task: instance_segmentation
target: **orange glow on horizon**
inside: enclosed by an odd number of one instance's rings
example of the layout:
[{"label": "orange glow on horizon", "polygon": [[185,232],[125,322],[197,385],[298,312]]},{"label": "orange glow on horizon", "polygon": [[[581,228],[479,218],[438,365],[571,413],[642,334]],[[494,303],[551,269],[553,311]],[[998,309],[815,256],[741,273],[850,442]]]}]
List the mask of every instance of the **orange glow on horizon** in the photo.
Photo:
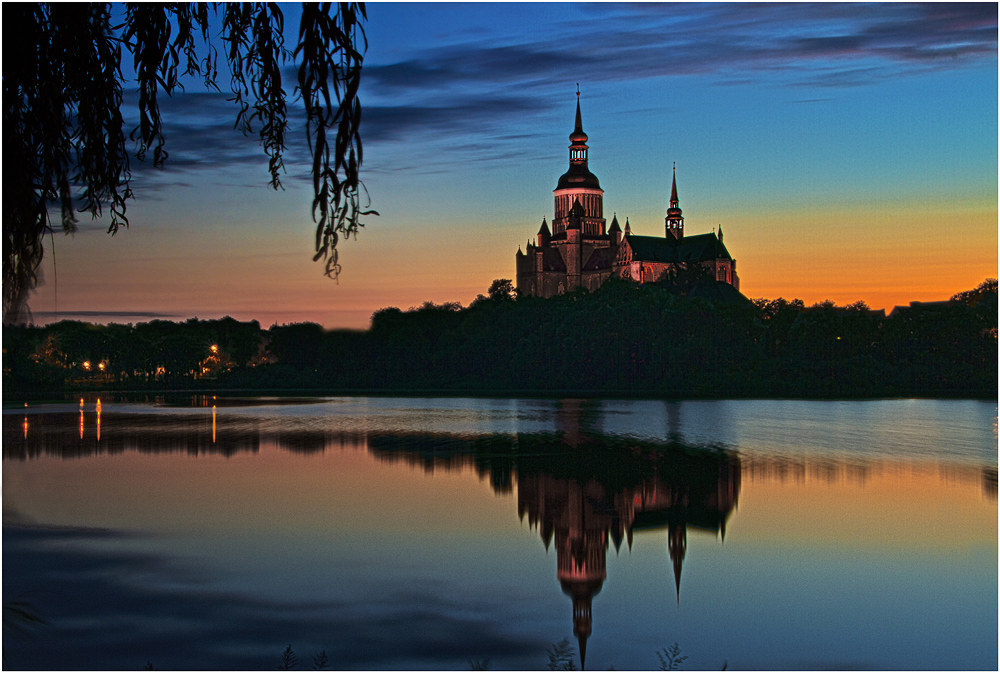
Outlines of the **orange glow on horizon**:
[{"label": "orange glow on horizon", "polygon": [[[227,535],[239,530],[332,531],[346,526],[354,530],[389,526],[400,533],[423,527],[426,535],[453,536],[468,528],[474,520],[485,517],[502,525],[518,519],[513,494],[495,495],[486,480],[482,481],[466,468],[455,471],[436,470],[432,476],[408,464],[381,462],[362,447],[328,447],[323,454],[299,455],[262,443],[257,454],[241,453],[231,455],[143,454],[129,451],[119,454],[99,454],[80,462],[47,457],[19,464],[5,472],[4,486],[18,497],[19,507],[34,520],[61,525],[77,525],[164,530],[165,526],[182,525],[188,530],[213,531]],[[36,482],[42,476],[49,487],[42,493],[18,486]],[[246,494],[253,492],[258,499],[248,508]],[[380,483],[378,494],[371,492],[372,483]],[[164,511],[175,512],[168,520],[161,516]],[[266,479],[269,487],[261,489],[261,479]]]},{"label": "orange glow on horizon", "polygon": [[[161,529],[178,521],[202,531],[291,530],[333,533],[344,526],[400,532],[423,530],[427,536],[452,536],[488,520],[500,531],[517,527],[516,491],[499,495],[470,468],[426,470],[401,460],[385,461],[369,453],[363,446],[328,445],[322,453],[299,455],[263,443],[258,453],[238,453],[231,456],[127,453],[95,456],[85,461],[67,461],[47,457],[10,467],[4,487],[35,483],[51,484],[47,493],[12,490],[26,515],[53,524]],[[806,470],[801,479],[792,474],[783,480],[744,468],[737,504],[727,523],[726,543],[847,546],[921,553],[944,553],[997,543],[996,495],[988,493],[978,467],[884,462],[859,471],[845,465],[833,480],[821,464]],[[246,507],[245,493],[257,493],[254,507]],[[163,511],[177,512],[168,522],[160,515]],[[379,483],[378,494],[371,493],[372,483]],[[265,478],[269,487],[259,488]]]},{"label": "orange glow on horizon", "polygon": [[979,285],[984,279],[998,276],[998,247],[997,210],[995,203],[964,207],[953,204],[952,209],[939,204],[885,206],[881,209],[860,207],[853,220],[845,223],[840,209],[777,212],[766,217],[742,214],[732,225],[726,224],[726,245],[738,262],[742,291],[747,297],[802,299],[806,306],[829,299],[842,306],[862,299],[873,309],[887,309],[914,301],[940,301]]},{"label": "orange glow on horizon", "polygon": [[[248,278],[243,261],[204,263],[205,250],[214,250],[214,238],[192,252],[182,274],[165,262],[151,270],[124,256],[108,263],[107,285],[117,291],[95,300],[93,288],[72,285],[60,293],[59,306],[70,305],[79,310],[131,311],[147,305],[177,321],[197,315],[201,319],[232,317],[241,321],[257,320],[265,329],[276,323],[315,322],[327,328],[367,329],[373,312],[390,306],[405,310],[427,303],[459,302],[466,307],[497,278],[515,279],[514,259],[517,248],[538,229],[535,219],[505,217],[501,222],[473,221],[440,224],[452,248],[463,252],[447,264],[438,263],[441,239],[418,227],[373,228],[343,250],[344,268],[336,284],[318,273],[306,256],[289,253],[261,257]],[[804,207],[757,214],[742,211],[708,210],[690,217],[690,234],[710,232],[717,221],[724,225],[726,246],[737,261],[742,293],[749,297],[801,299],[808,305],[829,299],[842,306],[862,299],[874,310],[912,302],[944,300],[998,275],[997,207],[976,203],[966,206],[911,203],[860,206],[847,223],[841,208]],[[632,229],[640,235],[663,235],[662,213],[651,211],[648,216],[633,218]],[[111,246],[86,239],[79,263],[111,256]],[[53,306],[50,286],[42,285],[32,306]],[[149,277],[141,286],[134,283],[135,276]]]},{"label": "orange glow on horizon", "polygon": [[871,547],[927,551],[928,540],[932,540],[933,550],[948,552],[985,543],[997,546],[997,516],[996,495],[985,492],[981,470],[973,467],[949,467],[933,464],[886,463],[868,465],[866,470],[840,474],[831,480],[821,469],[779,478],[775,475],[751,475],[744,470],[738,506],[727,527],[727,541],[745,536],[757,542],[799,544],[796,540],[815,540],[834,546]]}]

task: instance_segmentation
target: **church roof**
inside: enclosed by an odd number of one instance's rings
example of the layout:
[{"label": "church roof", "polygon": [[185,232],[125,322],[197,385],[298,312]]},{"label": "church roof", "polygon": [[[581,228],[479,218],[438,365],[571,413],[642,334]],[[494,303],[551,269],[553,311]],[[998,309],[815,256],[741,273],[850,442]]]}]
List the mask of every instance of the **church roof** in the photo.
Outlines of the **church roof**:
[{"label": "church roof", "polygon": [[568,270],[562,256],[557,248],[551,247],[549,248],[542,248],[542,270],[545,272],[559,272],[564,273]]},{"label": "church roof", "polygon": [[658,237],[633,235],[626,237],[625,241],[632,248],[632,260],[671,263],[708,261],[718,259],[733,259],[724,245],[714,234],[702,234],[691,236],[686,236],[679,240],[671,237]]},{"label": "church roof", "polygon": [[614,250],[610,247],[594,248],[592,253],[582,267],[581,271],[607,271],[613,266],[614,258]]},{"label": "church roof", "polygon": [[557,185],[556,190],[575,188],[587,188],[600,189],[600,185],[597,177],[583,164],[571,164],[569,170],[559,178]]}]

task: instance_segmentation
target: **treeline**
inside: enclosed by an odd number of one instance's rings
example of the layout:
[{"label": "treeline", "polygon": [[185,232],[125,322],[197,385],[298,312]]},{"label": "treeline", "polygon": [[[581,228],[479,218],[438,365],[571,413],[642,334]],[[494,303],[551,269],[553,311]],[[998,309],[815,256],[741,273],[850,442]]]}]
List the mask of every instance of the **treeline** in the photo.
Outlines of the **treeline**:
[{"label": "treeline", "polygon": [[406,311],[388,307],[375,313],[368,331],[328,330],[310,323],[275,326],[263,331],[256,322],[241,323],[232,319],[98,326],[69,320],[43,327],[4,327],[4,396],[93,387],[109,389],[189,389],[314,390],[318,392],[642,396],[679,398],[782,397],[820,398],[901,396],[995,398],[997,393],[997,280],[991,279],[947,301],[912,305],[890,315],[869,309],[861,302],[842,308],[827,302],[808,307],[798,300],[715,301],[678,291],[676,286],[609,281],[593,294],[581,291],[547,299],[515,296],[509,281],[499,281],[469,306],[428,304]]}]

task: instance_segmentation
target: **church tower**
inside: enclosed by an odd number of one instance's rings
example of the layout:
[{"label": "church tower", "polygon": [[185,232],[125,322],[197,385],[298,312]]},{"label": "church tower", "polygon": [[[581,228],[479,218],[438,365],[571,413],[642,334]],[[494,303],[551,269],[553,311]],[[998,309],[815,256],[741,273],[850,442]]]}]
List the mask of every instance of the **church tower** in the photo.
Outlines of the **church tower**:
[{"label": "church tower", "polygon": [[578,88],[575,127],[569,137],[570,145],[569,170],[561,176],[554,191],[555,209],[552,234],[554,237],[566,231],[574,204],[579,203],[583,211],[580,221],[581,233],[583,237],[602,236],[606,234],[603,213],[603,191],[600,187],[597,177],[590,172],[588,166],[588,137],[583,130]]},{"label": "church tower", "polygon": [[615,216],[608,229],[603,214],[603,191],[597,178],[589,169],[588,135],[583,130],[579,84],[578,84],[574,127],[569,136],[569,168],[559,179],[554,190],[554,218],[549,222],[543,221],[535,242],[530,241],[525,251],[515,257],[516,285],[519,294],[544,298],[575,291],[580,287],[592,293],[610,278],[629,278],[640,283],[655,282],[674,275],[681,269],[698,268],[708,278],[730,285],[738,293],[720,289],[727,301],[745,304],[746,298],[738,296],[739,284],[735,261],[722,242],[721,232],[685,235],[685,223],[678,196],[675,164],[673,170],[669,202],[665,219],[665,236],[649,236],[633,231],[627,216],[621,226]]},{"label": "church tower", "polygon": [[677,195],[676,176],[676,166],[674,163],[672,185],[670,201],[670,206],[667,211],[665,221],[666,237],[672,237],[678,240],[682,239],[684,235],[684,220]]}]

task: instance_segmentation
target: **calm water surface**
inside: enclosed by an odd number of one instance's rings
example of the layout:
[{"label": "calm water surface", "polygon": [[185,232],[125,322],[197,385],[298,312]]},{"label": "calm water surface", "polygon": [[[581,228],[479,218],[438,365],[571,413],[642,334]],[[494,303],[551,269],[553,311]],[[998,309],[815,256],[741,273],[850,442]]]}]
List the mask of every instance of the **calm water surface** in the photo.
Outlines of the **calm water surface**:
[{"label": "calm water surface", "polygon": [[689,669],[897,669],[996,669],[998,664],[997,403],[916,400],[848,402],[750,401],[690,402],[372,398],[274,399],[199,398],[123,402],[105,398],[3,409],[3,600],[25,600],[49,622],[20,639],[4,630],[5,668],[131,669],[274,669],[290,643],[305,670],[322,650],[336,669],[464,669],[487,660],[493,669],[545,669],[548,646],[567,637],[589,669],[656,669],[657,651],[679,642]]}]

